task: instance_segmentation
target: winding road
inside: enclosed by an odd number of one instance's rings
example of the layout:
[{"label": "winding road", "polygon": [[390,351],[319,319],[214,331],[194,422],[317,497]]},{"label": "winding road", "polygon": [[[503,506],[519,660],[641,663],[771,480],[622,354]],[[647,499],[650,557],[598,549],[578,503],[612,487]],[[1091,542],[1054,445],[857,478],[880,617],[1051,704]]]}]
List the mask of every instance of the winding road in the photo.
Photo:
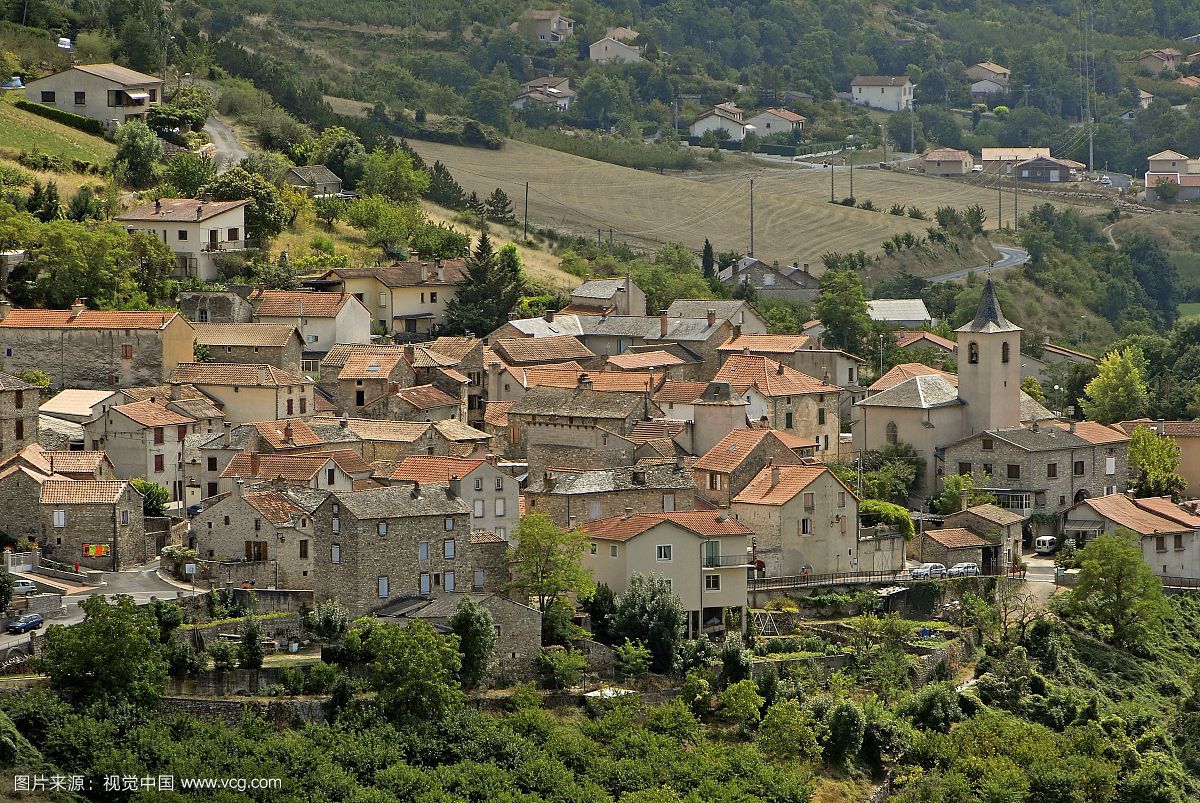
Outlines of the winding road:
[{"label": "winding road", "polygon": [[218,172],[223,172],[236,165],[249,155],[247,150],[240,144],[231,128],[223,121],[215,117],[209,117],[205,124],[204,129],[216,149],[215,161]]},{"label": "winding road", "polygon": [[1018,247],[1002,246],[992,246],[1002,257],[989,265],[982,265],[977,267],[962,269],[931,277],[925,279],[930,283],[952,281],[964,278],[970,273],[993,272],[1001,271],[1026,264],[1029,260],[1029,255],[1027,251]]}]

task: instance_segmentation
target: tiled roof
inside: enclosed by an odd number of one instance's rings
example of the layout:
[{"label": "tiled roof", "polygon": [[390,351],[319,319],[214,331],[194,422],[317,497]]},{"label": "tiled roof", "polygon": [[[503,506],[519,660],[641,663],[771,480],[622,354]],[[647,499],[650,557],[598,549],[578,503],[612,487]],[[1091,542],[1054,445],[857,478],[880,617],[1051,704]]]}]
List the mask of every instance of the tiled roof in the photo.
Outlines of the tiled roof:
[{"label": "tiled roof", "polygon": [[338,492],[333,495],[349,514],[359,519],[389,519],[406,517],[461,514],[470,512],[470,508],[461,497],[450,496],[447,485],[422,484],[418,486],[404,484],[377,489],[349,493]]},{"label": "tiled roof", "polygon": [[595,357],[594,353],[589,350],[575,337],[568,335],[553,337],[500,339],[492,346],[506,362],[516,365],[535,363],[547,363]]},{"label": "tiled roof", "polygon": [[875,299],[868,301],[868,314],[874,321],[929,321],[931,317],[922,299]]},{"label": "tiled roof", "polygon": [[1100,515],[1120,526],[1125,527],[1141,535],[1149,535],[1160,533],[1190,532],[1192,527],[1171,520],[1139,506],[1128,496],[1121,494],[1113,494],[1105,496],[1091,498],[1079,503],[1093,509]]},{"label": "tiled roof", "polygon": [[958,328],[956,332],[973,333],[984,333],[1019,332],[1020,328],[1006,319],[1001,309],[993,281],[989,276],[985,282],[976,315],[972,321]]},{"label": "tiled roof", "polygon": [[1157,421],[1146,418],[1121,422],[1114,425],[1130,435],[1137,426],[1143,426],[1162,435],[1173,437],[1200,437],[1200,421]]},{"label": "tiled roof", "polygon": [[990,430],[959,442],[989,436],[1010,444],[1024,451],[1033,452],[1040,452],[1091,446],[1090,442],[1064,428],[1040,425],[1036,428],[1014,427]]},{"label": "tiled roof", "polygon": [[131,387],[123,387],[118,391],[126,397],[128,402],[151,400],[160,401],[164,403],[170,401],[208,398],[193,385],[185,383],[178,384],[162,384],[153,386]]},{"label": "tiled roof", "polygon": [[0,327],[61,329],[117,329],[162,330],[179,316],[179,312],[84,310],[74,315],[71,310],[13,309],[0,322]]},{"label": "tiled roof", "polygon": [[0,372],[0,391],[13,391],[40,390],[39,387],[17,377],[12,375]]},{"label": "tiled roof", "polygon": [[340,427],[345,424],[344,429],[350,431],[363,440],[391,442],[412,443],[425,436],[432,425],[424,422],[408,422],[353,418],[344,419],[316,417],[310,423],[314,425],[322,424]]},{"label": "tiled roof", "polygon": [[[733,501],[739,503],[777,506],[786,503],[800,493],[823,474],[829,472],[831,476],[836,478],[826,467],[819,465],[783,465],[764,468]],[[773,471],[779,471],[779,482],[772,486]]]},{"label": "tiled roof", "polygon": [[443,376],[456,382],[463,385],[470,384],[470,378],[458,371],[452,368],[438,368],[437,371]]},{"label": "tiled roof", "polygon": [[990,542],[982,538],[967,528],[944,528],[924,531],[924,535],[946,548],[950,549],[971,548],[989,546]]},{"label": "tiled roof", "polygon": [[254,307],[255,315],[261,317],[335,317],[354,296],[337,293],[266,290],[256,290],[248,299]]},{"label": "tiled roof", "polygon": [[[1100,423],[1091,421],[1075,421],[1074,434],[1091,444],[1098,445],[1128,442],[1130,437],[1117,428],[1104,425]],[[1069,430],[1071,424],[1055,421],[1050,425]]]},{"label": "tiled roof", "polygon": [[389,475],[389,480],[413,481],[424,483],[447,483],[453,477],[464,478],[486,462],[482,459],[468,459],[445,456],[406,456],[401,462]]},{"label": "tiled roof", "polygon": [[1152,512],[1162,517],[1194,529],[1200,530],[1200,517],[1184,508],[1167,497],[1149,497],[1151,498],[1133,499],[1134,504],[1141,508]]},{"label": "tiled roof", "polygon": [[110,390],[64,389],[45,402],[40,405],[40,412],[50,415],[86,416],[91,414],[92,408],[108,399],[115,392]]},{"label": "tiled roof", "polygon": [[625,289],[626,278],[615,278],[613,279],[594,279],[586,281],[570,292],[573,297],[606,300],[614,299],[618,293]]},{"label": "tiled roof", "polygon": [[768,108],[761,114],[770,114],[793,123],[806,121],[806,118],[787,109],[775,108]]},{"label": "tiled roof", "polygon": [[184,425],[196,423],[194,419],[173,411],[163,404],[155,401],[146,400],[112,407],[112,411],[122,414],[144,427],[157,427],[177,425]]},{"label": "tiled roof", "polygon": [[857,402],[861,406],[898,407],[925,409],[963,403],[959,396],[957,383],[939,374],[934,375],[918,375]]},{"label": "tiled roof", "polygon": [[752,385],[765,395],[770,397],[812,394],[834,394],[840,392],[840,388],[809,376],[768,358],[758,355],[735,354],[730,356],[715,376],[714,381],[726,381],[741,394]]},{"label": "tiled roof", "polygon": [[732,337],[718,348],[718,352],[742,352],[748,348],[751,354],[760,353],[767,353],[790,354],[800,350],[810,348],[813,344],[812,338],[807,335],[742,334]]},{"label": "tiled roof", "polygon": [[756,317],[759,317],[753,307],[746,301],[734,299],[676,299],[668,308],[667,313],[669,317],[676,318],[706,319],[709,310],[714,311],[718,320],[723,320],[734,322],[740,313],[748,311]]},{"label": "tiled roof", "polygon": [[1047,352],[1060,355],[1068,358],[1086,362],[1094,363],[1098,362],[1098,358],[1092,355],[1083,352],[1059,345],[1050,343],[1043,343],[1041,347],[1043,352]]},{"label": "tiled roof", "polygon": [[266,519],[274,524],[287,524],[292,516],[308,513],[282,492],[273,490],[250,491],[244,492],[244,499],[253,508],[263,514]]},{"label": "tiled roof", "polygon": [[448,406],[459,406],[459,401],[433,384],[399,389],[396,395],[417,409],[422,410]]},{"label": "tiled roof", "polygon": [[54,472],[66,474],[94,474],[100,467],[109,462],[107,455],[102,451],[57,451],[45,450],[42,455]]},{"label": "tiled roof", "polygon": [[387,380],[403,358],[402,354],[393,353],[387,354],[352,353],[347,358],[343,366],[337,375],[338,381],[351,380]]},{"label": "tiled roof", "polygon": [[686,425],[684,421],[668,419],[656,419],[636,422],[628,435],[628,439],[634,442],[645,442],[651,440],[664,438],[671,439],[683,431]]},{"label": "tiled roof", "polygon": [[969,507],[966,511],[1000,526],[1009,526],[1024,521],[1024,517],[1019,514],[990,503]]},{"label": "tiled roof", "polygon": [[581,386],[585,377],[591,382],[591,388],[596,391],[646,392],[651,386],[652,380],[658,381],[649,372],[633,371],[601,371],[561,370],[554,366],[533,368],[514,368],[513,372],[525,387],[543,386],[561,388],[573,388]]},{"label": "tiled roof", "polygon": [[506,539],[491,531],[483,530],[475,530],[470,533],[469,540],[469,544],[504,544],[508,543]]},{"label": "tiled roof", "polygon": [[971,158],[970,153],[966,151],[952,148],[939,148],[927,151],[921,158],[926,161],[952,161],[967,160]]},{"label": "tiled roof", "polygon": [[482,344],[482,340],[478,338],[443,336],[425,344],[430,350],[461,362],[476,346]]},{"label": "tiled roof", "polygon": [[[315,453],[295,454],[279,454],[265,453],[257,455],[242,453],[235,455],[221,475],[222,478],[249,477],[267,480],[277,478],[307,481],[316,476],[331,460],[348,474],[370,474],[372,469],[357,453],[349,449],[341,449]],[[254,465],[257,456],[257,471]]]},{"label": "tiled roof", "polygon": [[[547,493],[571,495],[594,493],[606,493],[648,489],[675,490],[687,490],[695,487],[691,471],[685,468],[681,469],[672,461],[668,463],[639,466],[624,466],[602,469],[589,469],[552,468],[540,475],[531,475],[525,493]],[[550,483],[546,478],[545,474],[550,474]]]},{"label": "tiled roof", "polygon": [[644,407],[644,397],[641,393],[607,392],[577,388],[562,388],[539,386],[530,389],[509,411],[510,416],[521,415],[548,416],[552,415],[615,419],[624,419]]},{"label": "tiled roof", "polygon": [[204,345],[215,346],[245,346],[278,347],[286,346],[292,337],[297,336],[295,327],[289,324],[223,323],[194,323],[196,341]]},{"label": "tiled roof", "polygon": [[674,403],[681,404],[691,404],[700,398],[708,387],[708,382],[666,380],[653,395],[653,400],[660,404]]},{"label": "tiled roof", "polygon": [[127,481],[79,480],[47,480],[41,484],[40,502],[44,504],[115,504],[129,485]]},{"label": "tiled roof", "polygon": [[204,419],[218,419],[223,417],[223,412],[210,400],[206,398],[197,398],[193,399],[184,399],[172,400],[167,403],[168,408],[198,421]]},{"label": "tiled roof", "polygon": [[193,222],[204,221],[247,205],[250,201],[244,200],[220,201],[201,201],[185,198],[163,198],[158,201],[142,205],[129,210],[115,217],[115,221],[144,222]]},{"label": "tiled roof", "polygon": [[729,473],[739,466],[764,439],[775,434],[770,430],[745,428],[732,430],[696,461],[694,468],[710,472]]},{"label": "tiled roof", "polygon": [[941,376],[956,388],[958,384],[957,375],[928,366],[921,363],[902,363],[895,366],[869,386],[868,391],[877,392],[889,389],[916,376]]},{"label": "tiled roof", "polygon": [[198,385],[232,385],[244,387],[255,386],[279,386],[311,384],[311,380],[301,377],[266,364],[219,363],[215,362],[199,363],[191,362],[178,364],[172,372],[169,380],[172,384],[187,383]]},{"label": "tiled roof", "polygon": [[627,516],[616,516],[585,523],[582,527],[589,537],[602,540],[626,542],[665,523],[673,524],[703,537],[738,536],[748,536],[754,533],[724,511],[692,511],[669,513],[638,513]]},{"label": "tiled roof", "polygon": [[660,350],[641,352],[629,352],[619,355],[614,355],[607,358],[607,364],[625,371],[684,364],[684,360],[668,352]]},{"label": "tiled roof", "polygon": [[[345,279],[358,278],[374,278],[387,287],[411,287],[433,285],[456,285],[466,282],[466,275],[463,260],[441,260],[443,278],[439,280],[436,263],[412,261],[400,262],[376,268],[360,268],[336,269],[328,272],[324,277],[335,276]],[[426,278],[422,279],[422,265],[426,270]]]},{"label": "tiled roof", "polygon": [[790,432],[778,430],[772,430],[774,436],[778,439],[789,449],[794,451],[797,449],[812,449],[819,445],[815,436],[813,437],[804,437]]},{"label": "tiled roof", "polygon": [[287,173],[299,180],[309,185],[335,183],[340,185],[342,180],[334,172],[324,165],[310,165],[308,166],[298,166],[290,168]]},{"label": "tiled roof", "polygon": [[73,69],[124,85],[158,84],[162,83],[161,78],[147,74],[112,63],[95,63],[97,64],[74,65]]},{"label": "tiled roof", "polygon": [[486,402],[484,410],[483,420],[486,425],[501,427],[508,427],[508,412],[515,403],[514,401],[492,401],[490,400]]},{"label": "tiled roof", "polygon": [[321,360],[321,374],[325,376],[336,376],[337,372],[343,367],[351,355],[361,354],[368,355],[394,355],[403,356],[405,347],[397,344],[334,344]]},{"label": "tiled roof", "polygon": [[452,419],[432,422],[431,426],[444,438],[453,442],[472,442],[489,440],[491,436],[487,433],[477,429],[461,421]]},{"label": "tiled roof", "polygon": [[957,346],[955,342],[936,334],[925,331],[907,331],[897,331],[893,333],[898,347],[905,348],[922,341],[949,351],[954,351]]},{"label": "tiled roof", "polygon": [[286,419],[274,421],[259,422],[252,425],[256,430],[260,437],[276,449],[312,446],[323,442],[321,438],[314,432],[303,419]]},{"label": "tiled roof", "polygon": [[885,87],[902,86],[909,81],[908,76],[883,76],[861,75],[856,77],[851,81],[851,86],[877,87]]}]

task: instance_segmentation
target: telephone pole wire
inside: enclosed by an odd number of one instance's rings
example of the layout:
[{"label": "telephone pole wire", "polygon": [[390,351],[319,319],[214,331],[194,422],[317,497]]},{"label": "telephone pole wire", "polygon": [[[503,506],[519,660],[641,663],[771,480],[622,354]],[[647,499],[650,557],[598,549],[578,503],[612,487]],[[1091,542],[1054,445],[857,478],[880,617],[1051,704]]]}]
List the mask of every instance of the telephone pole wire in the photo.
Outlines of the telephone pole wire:
[{"label": "telephone pole wire", "polygon": [[750,178],[750,204],[749,253],[753,257],[755,247],[754,238],[755,233],[754,226],[755,222],[754,217],[754,178]]}]

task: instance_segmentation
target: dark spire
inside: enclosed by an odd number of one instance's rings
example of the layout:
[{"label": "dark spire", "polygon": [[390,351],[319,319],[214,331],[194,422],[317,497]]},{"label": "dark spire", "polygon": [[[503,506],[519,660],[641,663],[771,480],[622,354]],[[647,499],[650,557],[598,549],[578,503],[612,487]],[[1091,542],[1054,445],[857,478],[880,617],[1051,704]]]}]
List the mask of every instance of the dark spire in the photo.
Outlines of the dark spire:
[{"label": "dark spire", "polygon": [[961,332],[979,332],[983,333],[992,332],[1019,331],[1020,328],[1006,319],[1002,312],[992,279],[989,275],[985,283],[977,313],[973,321],[957,330]]}]

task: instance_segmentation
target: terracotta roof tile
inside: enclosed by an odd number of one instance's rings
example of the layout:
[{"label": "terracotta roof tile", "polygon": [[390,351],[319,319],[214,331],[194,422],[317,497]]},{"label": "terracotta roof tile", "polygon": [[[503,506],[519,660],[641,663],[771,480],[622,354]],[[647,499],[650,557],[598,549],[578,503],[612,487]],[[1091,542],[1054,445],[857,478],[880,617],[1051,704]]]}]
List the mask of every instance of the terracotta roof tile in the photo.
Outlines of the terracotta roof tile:
[{"label": "terracotta roof tile", "polygon": [[730,356],[715,376],[713,380],[727,382],[740,393],[744,393],[749,387],[754,386],[763,394],[771,397],[820,393],[825,394],[836,394],[842,389],[802,373],[766,357],[754,355],[735,354]]},{"label": "terracotta roof tile", "polygon": [[196,423],[194,419],[171,410],[165,405],[155,401],[146,400],[112,407],[111,410],[121,414],[144,427],[158,427],[178,425],[184,425]]},{"label": "terracotta roof tile", "polygon": [[1128,496],[1121,494],[1112,494],[1106,496],[1087,499],[1080,503],[1091,508],[1105,518],[1142,535],[1161,533],[1189,532],[1192,528],[1187,525],[1178,523],[1139,506]]},{"label": "terracotta roof tile", "polygon": [[185,383],[175,384],[164,384],[153,386],[121,388],[119,392],[125,395],[130,402],[153,399],[165,403],[170,401],[208,398],[193,385]]},{"label": "terracotta roof tile", "polygon": [[[388,266],[361,268],[335,269],[328,272],[324,277],[335,276],[345,279],[356,278],[373,278],[388,287],[406,287],[450,285],[462,284],[467,280],[463,259],[454,260],[441,260],[442,278],[438,279],[438,264],[426,261],[421,262],[415,261],[398,262]],[[424,267],[425,278],[421,278]]]},{"label": "terracotta roof tile", "polygon": [[748,348],[750,353],[791,354],[797,351],[812,348],[814,342],[812,338],[805,334],[787,335],[759,334],[744,334],[732,337],[717,349],[721,352],[740,352]]},{"label": "terracotta roof tile", "polygon": [[288,419],[275,421],[260,422],[253,424],[260,437],[276,449],[311,446],[322,443],[322,439],[301,419]]},{"label": "terracotta roof tile", "polygon": [[644,352],[627,352],[623,354],[608,357],[607,364],[615,367],[623,371],[630,371],[667,366],[684,364],[684,360],[666,351],[657,350]]},{"label": "terracotta roof tile", "polygon": [[[737,503],[770,505],[774,506],[783,505],[800,493],[818,478],[827,473],[832,477],[837,478],[824,465],[784,465],[764,468],[733,501]],[[772,477],[775,470],[779,470],[779,482],[772,487]]]},{"label": "terracotta roof tile", "polygon": [[261,290],[251,294],[249,300],[254,307],[256,317],[335,317],[346,303],[350,302],[354,297],[348,294],[316,292]]},{"label": "terracotta roof tile", "polygon": [[471,382],[470,378],[453,368],[443,367],[435,369],[443,376],[464,385]]},{"label": "terracotta roof tile", "polygon": [[430,350],[461,362],[472,350],[483,342],[480,338],[442,336],[426,344]]},{"label": "terracotta roof tile", "polygon": [[514,401],[488,401],[485,406],[483,420],[485,424],[498,427],[508,427],[508,412],[512,406],[517,402]]},{"label": "terracotta roof tile", "polygon": [[754,533],[724,511],[691,511],[671,513],[638,513],[627,516],[616,516],[585,523],[582,527],[589,537],[604,540],[626,542],[664,523],[671,523],[703,537],[736,536],[748,536]]},{"label": "terracotta roof tile", "polygon": [[42,456],[54,472],[66,474],[93,474],[109,461],[105,451],[43,451]]},{"label": "terracotta roof tile", "polygon": [[931,345],[942,348],[948,351],[954,351],[958,345],[953,341],[933,333],[922,331],[905,330],[893,332],[898,347],[904,348],[923,341]]},{"label": "terracotta roof tile", "polygon": [[295,326],[288,324],[252,323],[194,323],[196,342],[211,346],[245,346],[278,347],[286,346],[292,337],[297,337]]},{"label": "terracotta roof tile", "polygon": [[1128,420],[1114,425],[1130,435],[1137,426],[1143,426],[1162,435],[1173,437],[1200,437],[1200,421],[1156,421],[1149,419]]},{"label": "terracotta roof tile", "polygon": [[391,376],[396,367],[403,359],[402,354],[393,353],[387,354],[353,353],[348,356],[343,366],[337,375],[338,381],[349,380],[367,380],[371,379],[386,380]]},{"label": "terracotta roof tile", "polygon": [[699,470],[721,473],[729,473],[739,466],[764,439],[774,433],[770,430],[760,429],[736,429],[730,431],[707,452],[698,458],[693,467]]},{"label": "terracotta roof tile", "polygon": [[572,335],[563,335],[555,337],[499,339],[493,346],[494,350],[506,361],[513,365],[540,363],[549,363],[580,359],[588,359],[597,356]]},{"label": "terracotta roof tile", "polygon": [[[1093,445],[1099,445],[1128,442],[1130,437],[1116,427],[1112,427],[1093,421],[1075,421],[1074,434]],[[1066,430],[1070,430],[1070,424],[1058,421],[1053,421],[1048,424]]]},{"label": "terracotta roof tile", "polygon": [[0,322],[0,327],[67,329],[135,329],[162,330],[180,315],[177,311],[117,311],[85,310],[73,315],[71,310],[13,309]]},{"label": "terracotta roof tile", "polygon": [[207,220],[227,212],[246,206],[250,202],[246,200],[218,201],[200,201],[188,198],[163,198],[156,201],[133,208],[115,217],[115,221],[148,222],[194,222]]},{"label": "terracotta roof tile", "polygon": [[395,481],[413,481],[423,483],[448,483],[452,477],[464,478],[481,466],[485,461],[481,459],[468,459],[445,456],[408,456],[390,473],[389,479]]},{"label": "terracotta roof tile", "polygon": [[969,507],[966,511],[1000,526],[1009,526],[1024,521],[1024,517],[1019,514],[990,503]]},{"label": "terracotta roof tile", "polygon": [[1200,530],[1200,516],[1184,508],[1167,497],[1152,497],[1150,498],[1134,499],[1134,504],[1143,509],[1148,510],[1162,517],[1194,529]]},{"label": "terracotta roof tile", "polygon": [[687,404],[692,404],[702,396],[708,387],[708,382],[667,380],[658,389],[653,396],[654,402],[662,404],[668,403]]},{"label": "terracotta roof tile", "polygon": [[190,362],[178,364],[172,372],[169,380],[172,384],[187,383],[198,385],[275,386],[312,384],[311,380],[265,364],[218,363],[214,362],[199,363]]},{"label": "terracotta roof tile", "polygon": [[357,452],[347,449],[301,454],[277,454],[267,453],[255,455],[240,453],[234,456],[220,476],[225,479],[238,477],[268,480],[277,478],[306,481],[311,480],[331,461],[348,474],[372,473],[372,469]]},{"label": "terracotta roof tile", "polygon": [[358,354],[389,355],[403,356],[405,347],[397,344],[334,344],[321,360],[321,374],[327,376],[336,376],[337,372],[343,367],[351,355]]},{"label": "terracotta roof tile", "polygon": [[419,410],[425,410],[448,406],[459,406],[459,401],[433,384],[405,388],[402,388],[395,393],[398,397]]},{"label": "terracotta roof tile", "polygon": [[941,545],[949,549],[970,548],[989,546],[990,542],[982,538],[967,528],[943,528],[945,529],[925,530],[924,535]]},{"label": "terracotta roof tile", "polygon": [[292,516],[308,513],[284,494],[276,490],[264,490],[260,491],[247,491],[244,495],[245,501],[273,524],[287,524]]},{"label": "terracotta roof tile", "polygon": [[958,379],[957,375],[928,366],[921,363],[902,363],[895,366],[869,386],[868,390],[872,392],[878,392],[892,388],[916,376],[941,376],[954,386],[958,387]]},{"label": "terracotta roof tile", "polygon": [[46,480],[41,486],[40,500],[41,504],[115,504],[130,484],[126,481],[78,480]]},{"label": "terracotta roof tile", "polygon": [[671,439],[684,431],[687,422],[671,419],[654,419],[636,422],[626,437],[633,442],[645,442],[650,440],[666,438]]},{"label": "terracotta roof tile", "polygon": [[654,378],[648,371],[584,371],[576,369],[561,369],[556,366],[531,368],[514,368],[513,372],[525,387],[539,387],[573,388],[581,386],[584,378],[590,381],[592,390],[610,392],[644,392],[649,389]]}]

